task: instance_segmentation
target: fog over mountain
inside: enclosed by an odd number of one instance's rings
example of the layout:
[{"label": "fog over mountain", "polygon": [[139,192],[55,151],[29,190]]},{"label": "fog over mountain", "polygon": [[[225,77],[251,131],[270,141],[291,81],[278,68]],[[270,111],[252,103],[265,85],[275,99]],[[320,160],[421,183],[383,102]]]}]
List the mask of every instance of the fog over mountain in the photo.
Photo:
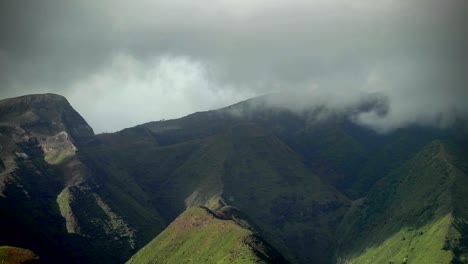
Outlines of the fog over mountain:
[{"label": "fog over mountain", "polygon": [[295,109],[325,102],[332,109],[344,109],[369,97],[380,98],[380,109],[357,115],[355,121],[384,132],[413,123],[447,126],[457,119],[468,117],[467,43],[468,13],[466,1],[386,0],[382,1],[358,0],[277,1],[273,0],[172,1],[168,0],[104,1],[83,1],[75,2],[52,0],[34,1],[12,0],[0,2],[0,98],[36,93],[52,92],[64,95],[97,132],[113,131],[148,121],[179,117],[192,112],[217,108],[262,94],[281,93],[272,103]]}]

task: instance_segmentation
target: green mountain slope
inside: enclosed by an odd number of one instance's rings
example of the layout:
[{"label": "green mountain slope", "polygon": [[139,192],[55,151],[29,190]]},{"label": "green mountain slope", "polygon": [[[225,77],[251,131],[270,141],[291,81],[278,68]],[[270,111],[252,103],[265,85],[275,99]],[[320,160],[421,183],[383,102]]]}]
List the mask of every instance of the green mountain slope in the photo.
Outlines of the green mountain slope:
[{"label": "green mountain slope", "polygon": [[468,193],[466,167],[467,163],[460,154],[452,150],[453,145],[440,141],[434,141],[426,146],[410,160],[401,167],[393,171],[378,183],[363,201],[358,202],[343,223],[339,232],[342,236],[339,243],[338,258],[340,263],[466,263],[466,257],[466,205],[468,201]]},{"label": "green mountain slope", "polygon": [[[353,113],[372,110],[372,102],[352,107],[343,112],[328,111],[323,104],[299,113],[265,104],[264,98],[257,98],[222,109],[193,114],[179,119],[147,123],[114,133],[94,135],[92,130],[63,97],[55,95],[33,95],[0,101],[0,240],[0,244],[32,249],[44,263],[123,263],[164,230],[176,219],[188,219],[182,215],[189,207],[205,206],[215,213],[214,220],[231,219],[239,229],[254,233],[274,248],[291,263],[367,263],[409,262],[421,263],[430,259],[463,264],[467,246],[467,172],[466,133],[456,128],[442,130],[423,127],[406,127],[383,136],[352,122]],[[173,233],[191,242],[194,237],[207,235],[214,240],[219,238],[199,229],[188,229],[186,233]],[[170,257],[171,248],[179,245],[166,233],[165,248],[158,248],[160,254]],[[220,251],[240,245],[230,243]],[[234,218],[230,208],[238,208]]]},{"label": "green mountain slope", "polygon": [[256,125],[247,123],[236,126],[231,129],[232,147],[225,165],[224,183],[225,187],[224,195],[229,203],[239,208],[245,212],[267,233],[272,237],[271,242],[274,246],[280,249],[293,261],[325,263],[333,243],[333,238],[336,221],[340,219],[348,208],[349,200],[334,188],[325,183],[305,166],[299,156],[273,134]]},{"label": "green mountain slope", "polygon": [[[123,165],[118,171],[126,171],[139,185],[144,187],[158,211],[167,221],[171,221],[189,206],[216,206],[219,199],[223,204],[233,205],[245,212],[265,232],[264,237],[284,254],[288,259],[306,262],[315,261],[322,264],[331,256],[334,232],[340,218],[345,214],[350,201],[334,188],[325,183],[305,166],[300,156],[291,149],[272,133],[252,122],[238,120],[229,124],[223,124],[223,129],[203,139],[191,139],[169,145],[157,145],[133,147],[114,145],[115,151],[106,160],[113,158],[118,159],[117,163]],[[126,164],[140,164],[126,169]],[[114,142],[109,134],[105,140]],[[92,160],[100,160],[97,156]]]},{"label": "green mountain slope", "polygon": [[220,218],[213,212],[206,208],[194,207],[190,207],[175,220],[160,234],[130,259],[127,263],[136,263],[140,264],[149,263],[178,263],[278,263],[285,263],[284,259],[274,250],[251,231],[236,224],[233,220]]}]

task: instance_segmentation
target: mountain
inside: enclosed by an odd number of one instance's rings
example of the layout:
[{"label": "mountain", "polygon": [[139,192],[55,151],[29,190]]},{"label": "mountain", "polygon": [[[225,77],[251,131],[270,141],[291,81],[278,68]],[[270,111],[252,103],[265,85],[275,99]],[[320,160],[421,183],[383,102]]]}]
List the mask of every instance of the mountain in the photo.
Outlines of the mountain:
[{"label": "mountain", "polygon": [[[177,130],[170,133],[167,127],[151,124],[120,132],[116,135],[105,135],[97,137],[109,143],[99,145],[98,150],[93,146],[84,151],[93,155],[88,159],[104,164],[113,161],[120,166],[117,170],[122,174],[127,173],[126,178],[135,180],[149,194],[151,201],[168,223],[190,206],[217,204],[217,201],[237,207],[251,217],[270,239],[272,245],[280,250],[290,259],[302,258],[305,263],[319,256],[324,261],[331,254],[334,229],[337,221],[346,211],[350,201],[333,187],[325,183],[303,163],[301,157],[292,150],[273,133],[249,120],[225,120],[225,124],[209,121],[212,125],[220,126],[201,131],[205,135],[192,138],[194,133],[198,133],[197,128],[185,127],[186,123],[199,125],[206,121],[203,115],[188,116]],[[119,139],[129,134],[133,134],[136,145],[130,145]],[[209,118],[224,118],[216,113]],[[168,121],[167,126],[175,127],[173,123]],[[192,118],[200,118],[202,122],[196,122]],[[111,150],[106,150],[111,143]]]},{"label": "mountain", "polygon": [[255,227],[250,226],[247,219],[239,218],[239,213],[235,208],[229,207],[224,207],[216,211],[212,211],[205,207],[190,207],[178,217],[160,234],[153,240],[144,247],[127,262],[128,264],[135,263],[141,264],[148,263],[184,263],[188,262],[201,263],[285,263],[285,259],[273,248],[256,234]]},{"label": "mountain", "polygon": [[409,126],[383,135],[353,122],[355,114],[379,108],[379,99],[374,97],[342,111],[330,111],[325,104],[298,111],[268,104],[268,97],[256,98],[217,110],[197,113],[178,119],[148,123],[113,133],[94,135],[93,131],[62,96],[48,94],[26,96],[0,101],[0,147],[0,244],[32,250],[42,263],[161,263],[181,263],[191,259],[203,262],[210,257],[217,261],[259,261],[265,263],[429,263],[466,263],[467,247],[467,149],[466,125],[462,120],[453,127],[445,129],[417,126]]},{"label": "mountain", "polygon": [[[0,144],[1,148],[0,165],[0,210],[2,214],[0,221],[0,244],[24,247],[37,253],[44,263],[75,263],[92,262],[107,263],[124,262],[141,246],[152,238],[152,233],[140,233],[129,225],[135,221],[144,222],[145,232],[152,231],[156,233],[165,227],[155,210],[147,206],[144,197],[129,197],[118,190],[108,190],[112,187],[106,184],[106,176],[84,163],[79,154],[82,144],[96,136],[85,121],[70,105],[64,97],[51,94],[27,96],[0,101]],[[121,214],[120,207],[133,208]],[[144,214],[137,214],[141,207],[145,208]],[[132,214],[132,218],[127,220],[127,214]],[[120,205],[111,204],[120,200]],[[137,240],[141,235],[142,241]]]},{"label": "mountain", "polygon": [[338,253],[342,263],[382,263],[386,262],[401,263],[466,263],[468,254],[467,241],[467,215],[468,195],[467,191],[468,167],[465,149],[449,143],[436,140],[427,145],[402,166],[394,170],[376,184],[367,197],[355,202],[355,206],[343,222],[341,228],[341,236]]}]

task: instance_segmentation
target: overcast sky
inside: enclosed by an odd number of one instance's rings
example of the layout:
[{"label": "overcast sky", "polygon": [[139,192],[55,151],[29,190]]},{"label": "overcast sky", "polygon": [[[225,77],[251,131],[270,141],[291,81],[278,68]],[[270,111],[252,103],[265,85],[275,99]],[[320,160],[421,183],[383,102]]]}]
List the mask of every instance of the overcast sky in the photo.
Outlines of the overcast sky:
[{"label": "overcast sky", "polygon": [[179,117],[197,111],[219,108],[255,96],[275,92],[305,92],[301,99],[313,103],[319,98],[327,98],[333,103],[340,104],[369,93],[379,92],[388,97],[390,109],[386,116],[380,116],[372,112],[359,116],[359,121],[383,131],[404,126],[414,122],[437,125],[448,125],[456,118],[468,115],[467,72],[468,23],[467,0],[294,0],[289,1],[265,0],[205,0],[63,1],[39,0],[35,1],[3,0],[0,4],[0,99],[26,94],[52,92],[64,95],[97,132],[114,131],[149,121]]}]

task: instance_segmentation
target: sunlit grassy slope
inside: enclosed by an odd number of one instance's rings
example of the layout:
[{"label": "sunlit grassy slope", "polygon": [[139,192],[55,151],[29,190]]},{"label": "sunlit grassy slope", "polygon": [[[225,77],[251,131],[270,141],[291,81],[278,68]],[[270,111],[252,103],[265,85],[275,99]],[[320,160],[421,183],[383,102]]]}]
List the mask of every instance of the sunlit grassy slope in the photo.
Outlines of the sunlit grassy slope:
[{"label": "sunlit grassy slope", "polygon": [[338,234],[343,234],[340,238],[338,258],[343,263],[466,263],[466,227],[466,204],[468,197],[465,169],[466,164],[461,161],[456,150],[452,150],[453,146],[441,141],[434,141],[423,149],[402,167],[393,171],[376,186],[360,205],[356,205],[344,221]]},{"label": "sunlit grassy slope", "polygon": [[198,207],[193,207],[188,209],[183,213],[152,241],[144,247],[127,262],[127,264],[135,264],[156,263],[167,264],[198,263],[217,263],[221,264],[238,263],[269,263],[266,257],[254,252],[255,246],[250,243],[254,240],[252,232],[239,226],[231,220],[222,220],[218,218],[211,212],[207,209]]}]

